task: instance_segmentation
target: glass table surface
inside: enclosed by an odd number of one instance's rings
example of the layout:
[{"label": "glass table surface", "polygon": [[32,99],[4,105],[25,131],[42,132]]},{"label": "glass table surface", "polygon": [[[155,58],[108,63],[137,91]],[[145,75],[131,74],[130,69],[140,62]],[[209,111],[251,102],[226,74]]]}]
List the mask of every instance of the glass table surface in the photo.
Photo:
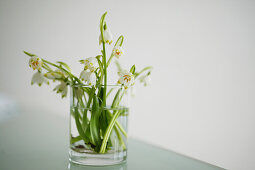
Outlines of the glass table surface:
[{"label": "glass table surface", "polygon": [[8,114],[8,118],[3,116],[6,112],[0,110],[0,170],[65,170],[69,169],[74,170],[217,170],[222,168],[215,166],[209,164],[174,152],[162,149],[154,146],[131,138],[128,142],[128,158],[127,162],[119,165],[100,167],[83,166],[70,163],[68,159],[68,120],[67,116],[61,116],[57,114],[50,113],[46,110],[33,108],[18,108],[15,110]]}]

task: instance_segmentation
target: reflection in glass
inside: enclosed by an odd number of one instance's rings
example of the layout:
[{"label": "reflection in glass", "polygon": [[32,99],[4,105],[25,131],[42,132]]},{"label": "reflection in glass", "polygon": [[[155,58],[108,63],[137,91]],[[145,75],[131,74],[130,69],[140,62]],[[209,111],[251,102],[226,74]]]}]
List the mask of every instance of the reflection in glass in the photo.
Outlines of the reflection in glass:
[{"label": "reflection in glass", "polygon": [[116,165],[100,166],[88,166],[80,165],[70,162],[69,162],[68,166],[68,170],[86,170],[84,169],[89,170],[127,170],[127,164],[125,163],[120,164]]}]

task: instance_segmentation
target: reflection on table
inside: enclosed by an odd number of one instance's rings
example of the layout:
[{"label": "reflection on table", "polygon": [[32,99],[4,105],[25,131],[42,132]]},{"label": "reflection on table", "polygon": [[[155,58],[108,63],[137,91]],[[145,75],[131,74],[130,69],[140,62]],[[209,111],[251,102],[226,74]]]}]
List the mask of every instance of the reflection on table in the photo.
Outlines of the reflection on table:
[{"label": "reflection on table", "polygon": [[142,169],[151,170],[214,170],[223,169],[191,158],[190,158],[177,153],[165,150],[133,139],[129,139],[128,144],[128,156],[127,163],[112,166],[96,167],[76,165],[68,161],[68,149],[69,145],[68,136],[68,118],[59,116],[56,114],[48,112],[46,109],[40,108],[21,108],[16,110],[15,116],[10,117],[7,119],[0,121],[0,170],[63,170],[67,169],[74,170],[111,170],[144,170]]}]

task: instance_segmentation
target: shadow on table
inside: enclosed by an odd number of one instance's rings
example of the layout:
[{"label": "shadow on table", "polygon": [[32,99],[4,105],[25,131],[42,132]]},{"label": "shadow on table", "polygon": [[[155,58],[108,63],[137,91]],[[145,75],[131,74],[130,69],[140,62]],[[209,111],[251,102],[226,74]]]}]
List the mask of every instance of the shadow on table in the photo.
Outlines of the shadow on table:
[{"label": "shadow on table", "polygon": [[75,164],[71,162],[69,162],[68,166],[68,170],[127,170],[127,165],[126,163],[115,165],[111,165],[102,167],[98,166],[87,166]]}]

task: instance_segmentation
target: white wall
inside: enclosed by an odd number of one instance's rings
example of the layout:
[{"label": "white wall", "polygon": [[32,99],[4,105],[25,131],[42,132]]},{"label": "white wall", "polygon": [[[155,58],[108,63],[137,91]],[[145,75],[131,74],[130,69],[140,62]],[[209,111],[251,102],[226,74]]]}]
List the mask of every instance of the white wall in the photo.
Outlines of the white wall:
[{"label": "white wall", "polygon": [[81,67],[77,61],[82,57],[96,56],[99,52],[98,41],[99,30],[98,26],[100,17],[104,11],[108,11],[107,22],[116,39],[122,33],[125,37],[124,47],[125,53],[121,60],[126,66],[130,66],[134,63],[141,68],[148,65],[154,65],[152,76],[153,82],[151,86],[147,88],[137,87],[137,95],[133,102],[129,129],[132,136],[143,140],[228,169],[236,170],[240,169],[245,170],[255,169],[255,122],[255,66],[255,19],[255,1],[247,1],[243,0],[235,1],[206,1],[202,0],[191,1],[187,0],[177,1],[115,1],[111,0],[105,1],[29,0],[0,0],[0,91],[11,96],[23,104],[39,108],[43,106],[64,116],[68,115],[69,99],[61,100],[59,96],[52,92],[54,85],[41,87],[30,86],[30,81],[33,71],[28,68],[28,57],[21,53],[23,49],[33,52],[51,61],[62,60],[70,63],[76,73],[80,73]]}]

